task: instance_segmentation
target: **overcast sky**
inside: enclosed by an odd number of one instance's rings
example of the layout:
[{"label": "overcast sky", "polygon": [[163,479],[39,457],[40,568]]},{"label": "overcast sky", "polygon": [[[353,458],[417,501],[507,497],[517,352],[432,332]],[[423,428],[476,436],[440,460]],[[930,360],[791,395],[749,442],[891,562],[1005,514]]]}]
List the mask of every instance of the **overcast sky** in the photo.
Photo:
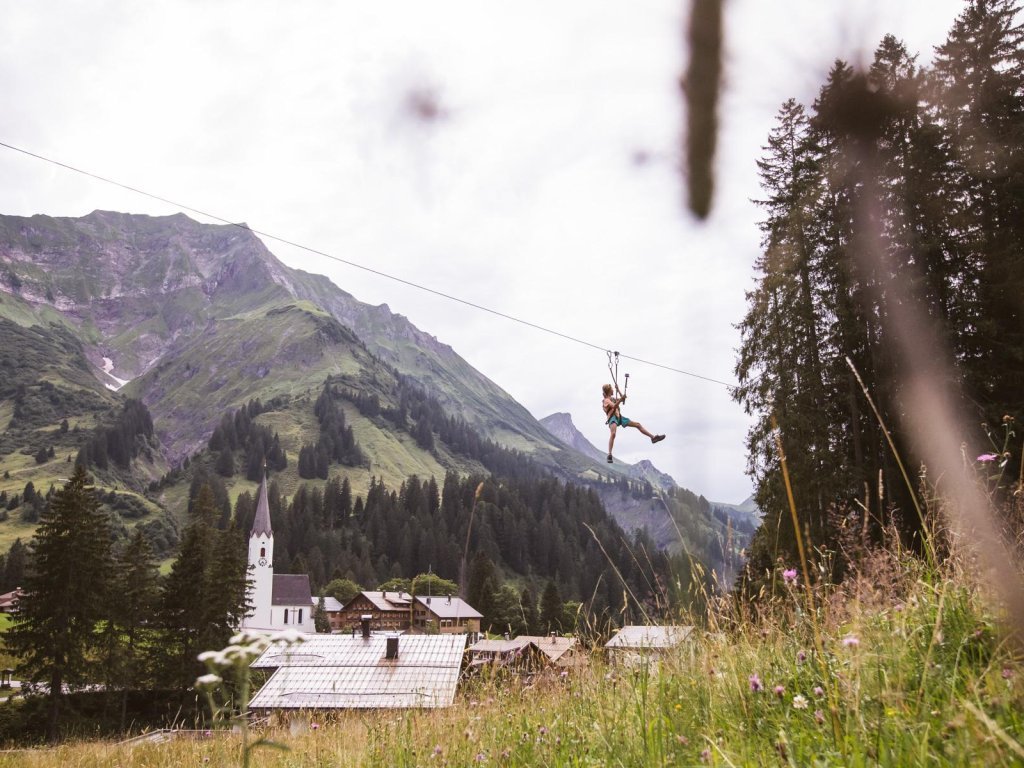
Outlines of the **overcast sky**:
[{"label": "overcast sky", "polygon": [[[677,83],[685,65],[684,28],[689,2],[646,0],[627,3],[449,0],[367,3],[311,1],[35,2],[0,0],[1,141],[43,155],[598,345],[720,381],[732,382],[738,331],[759,248],[756,161],[782,102],[792,96],[809,106],[835,58],[867,63],[883,34],[891,31],[927,64],[963,6],[962,0],[727,0],[726,77],[713,216],[695,223],[684,208],[678,160],[683,113]],[[608,362],[602,353],[270,240],[269,248],[290,266],[325,274],[362,301],[388,306],[452,347],[539,417],[565,411],[598,447],[608,442],[598,401]],[[723,385],[624,360],[619,371],[631,373],[626,414],[669,438],[655,447],[633,430],[618,437],[616,455],[628,462],[649,458],[682,485],[715,501],[739,503],[752,491],[743,446],[749,421]],[[0,214],[82,216],[96,209],[163,215],[178,209],[0,148]]]}]

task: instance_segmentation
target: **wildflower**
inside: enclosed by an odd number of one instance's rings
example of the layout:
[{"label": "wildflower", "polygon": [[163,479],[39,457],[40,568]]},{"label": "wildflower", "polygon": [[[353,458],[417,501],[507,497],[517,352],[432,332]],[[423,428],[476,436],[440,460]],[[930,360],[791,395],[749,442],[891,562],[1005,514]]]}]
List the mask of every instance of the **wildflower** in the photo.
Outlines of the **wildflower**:
[{"label": "wildflower", "polygon": [[560,672],[560,678],[564,679],[568,677],[568,672],[564,670]]},{"label": "wildflower", "polygon": [[776,685],[773,690],[776,696],[781,699],[785,692],[784,686],[780,685]]},{"label": "wildflower", "polygon": [[756,692],[760,691],[762,688],[762,684],[757,672],[749,676],[749,683],[751,691]]},{"label": "wildflower", "polygon": [[851,648],[855,648],[859,646],[859,638],[856,636],[851,634],[843,638],[842,643],[844,647]]},{"label": "wildflower", "polygon": [[674,706],[674,708],[676,711],[680,711],[682,710],[682,706],[681,704],[677,702]]},{"label": "wildflower", "polygon": [[510,757],[511,753],[511,749],[510,748],[506,748],[502,751],[501,755],[502,759],[507,759]]},{"label": "wildflower", "polygon": [[479,753],[475,756],[474,761],[478,763],[483,763],[486,759],[486,755],[482,752],[480,753]]},{"label": "wildflower", "polygon": [[443,751],[441,746],[436,744],[433,750],[433,755],[435,756],[439,756],[441,755]]},{"label": "wildflower", "polygon": [[823,711],[819,709],[814,711],[814,718],[817,724],[823,724],[825,719]]},{"label": "wildflower", "polygon": [[990,462],[995,461],[998,457],[998,455],[993,453],[986,453],[978,456],[977,459],[978,462]]},{"label": "wildflower", "polygon": [[315,722],[312,722],[310,726],[311,730],[315,731],[319,729],[319,724]]},{"label": "wildflower", "polygon": [[709,748],[706,748],[701,752],[700,757],[701,761],[705,763],[709,762],[711,756],[711,752]]},{"label": "wildflower", "polygon": [[204,663],[209,660],[219,663],[218,660],[221,655],[220,652],[210,650],[202,652],[197,656],[197,660]]},{"label": "wildflower", "polygon": [[824,695],[824,691],[822,687],[820,686],[816,686],[813,690],[815,697],[820,697]]},{"label": "wildflower", "polygon": [[799,651],[796,658],[798,663],[802,663],[807,659],[806,654],[803,650]]},{"label": "wildflower", "polygon": [[1013,675],[1012,670],[1008,667],[1004,667],[1001,672],[1002,679],[1009,680]]},{"label": "wildflower", "polygon": [[222,678],[215,674],[210,673],[198,677],[195,682],[195,686],[198,687],[214,686],[222,682]]},{"label": "wildflower", "polygon": [[548,732],[548,728],[545,726],[540,726],[539,728],[539,732],[540,736],[545,736]]},{"label": "wildflower", "polygon": [[682,746],[687,746],[689,743],[689,739],[685,735],[676,735],[676,739],[678,744]]},{"label": "wildflower", "polygon": [[796,709],[803,710],[808,708],[808,701],[802,694],[798,694],[793,697],[792,704],[793,708]]},{"label": "wildflower", "polygon": [[787,569],[783,571],[783,578],[786,583],[793,584],[797,581],[797,573],[796,569]]}]

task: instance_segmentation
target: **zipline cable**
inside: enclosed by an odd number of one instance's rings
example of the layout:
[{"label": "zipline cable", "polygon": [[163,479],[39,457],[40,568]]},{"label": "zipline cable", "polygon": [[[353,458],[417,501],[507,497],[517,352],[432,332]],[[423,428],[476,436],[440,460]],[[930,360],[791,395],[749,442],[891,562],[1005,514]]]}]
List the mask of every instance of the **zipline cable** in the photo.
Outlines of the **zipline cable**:
[{"label": "zipline cable", "polygon": [[[108,184],[255,234],[309,253],[323,257],[446,299],[594,349],[607,352],[608,348],[491,308],[340,257],[274,234],[254,228],[144,190],[1,141],[0,146],[13,151]],[[621,357],[643,364],[724,386],[733,391],[737,385],[681,369],[621,353]]]}]

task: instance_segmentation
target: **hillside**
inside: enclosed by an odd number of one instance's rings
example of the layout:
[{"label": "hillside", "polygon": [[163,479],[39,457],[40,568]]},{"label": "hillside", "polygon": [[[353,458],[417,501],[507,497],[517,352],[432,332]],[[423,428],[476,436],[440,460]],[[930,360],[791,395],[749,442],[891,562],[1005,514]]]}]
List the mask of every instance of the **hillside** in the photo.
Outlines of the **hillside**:
[{"label": "hillside", "polygon": [[[11,374],[0,396],[0,419],[5,422],[0,490],[13,497],[30,481],[43,490],[67,475],[64,467],[85,441],[83,430],[114,421],[125,398],[137,398],[150,410],[155,430],[129,471],[111,469],[108,484],[139,494],[139,502],[171,512],[162,529],[182,514],[186,493],[179,483],[163,483],[159,498],[144,500],[146,487],[204,450],[218,419],[253,400],[279,400],[283,405],[256,418],[279,435],[281,445],[292,460],[317,431],[311,405],[328,376],[389,403],[400,376],[428,389],[446,413],[461,419],[484,438],[520,452],[560,478],[593,488],[626,531],[647,528],[658,547],[680,547],[680,536],[655,488],[663,490],[678,520],[703,520],[681,546],[715,562],[727,538],[693,493],[677,490],[651,467],[607,466],[602,457],[557,439],[497,385],[472,368],[450,348],[384,306],[366,306],[322,276],[287,268],[245,227],[200,224],[183,215],[155,217],[97,211],[80,219],[0,216],[0,330],[19,353],[2,359]],[[442,442],[432,453],[411,437],[348,404],[344,410],[368,460],[366,466],[343,469],[355,492],[366,492],[375,477],[396,488],[410,475],[443,477],[449,469],[464,474],[482,470],[479,463],[447,452]],[[31,518],[20,524],[0,525],[0,546],[32,532]],[[300,481],[294,463],[278,477],[284,492],[292,494]],[[34,463],[40,447],[65,460]],[[227,484],[232,500],[249,486]]]}]

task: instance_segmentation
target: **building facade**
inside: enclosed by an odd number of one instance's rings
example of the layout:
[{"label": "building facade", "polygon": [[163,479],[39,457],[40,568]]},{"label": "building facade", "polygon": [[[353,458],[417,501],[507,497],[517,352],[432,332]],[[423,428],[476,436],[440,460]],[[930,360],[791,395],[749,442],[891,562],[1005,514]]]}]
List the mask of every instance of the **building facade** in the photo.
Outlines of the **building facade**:
[{"label": "building facade", "polygon": [[308,574],[275,574],[273,563],[274,539],[270,515],[266,479],[265,474],[259,487],[256,513],[250,534],[248,554],[248,574],[250,582],[249,600],[252,606],[251,611],[242,621],[241,628],[260,631],[279,631],[285,629],[294,629],[308,634],[315,631],[312,612],[312,600]]}]

